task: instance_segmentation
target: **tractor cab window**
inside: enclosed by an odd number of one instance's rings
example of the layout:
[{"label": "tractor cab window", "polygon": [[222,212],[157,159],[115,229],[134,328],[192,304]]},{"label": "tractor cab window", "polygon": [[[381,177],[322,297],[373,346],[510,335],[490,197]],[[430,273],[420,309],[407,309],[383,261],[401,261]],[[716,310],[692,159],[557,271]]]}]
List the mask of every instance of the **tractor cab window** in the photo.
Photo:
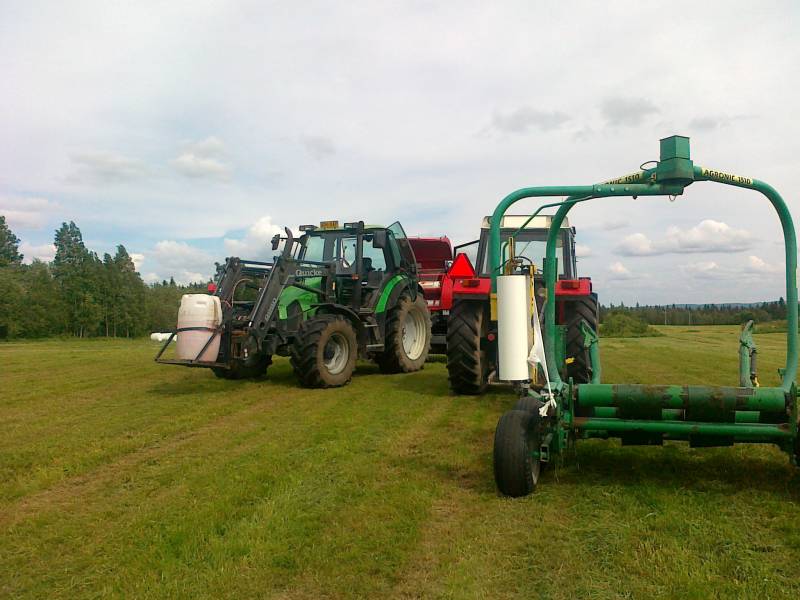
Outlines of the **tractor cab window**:
[{"label": "tractor cab window", "polygon": [[[546,255],[547,231],[531,231],[521,231],[515,238],[515,254],[519,257],[524,257],[530,261],[541,271],[543,267],[544,259]],[[558,260],[558,277],[573,277],[572,258],[571,248],[565,246],[565,232],[561,234],[556,241],[556,256]],[[483,229],[481,248],[482,274],[489,274],[489,258],[487,250],[489,231]],[[516,231],[503,229],[500,238],[504,240],[501,245],[501,262],[509,259],[508,238]]]},{"label": "tractor cab window", "polygon": [[[368,273],[369,271],[386,270],[386,261],[384,250],[380,248],[374,248],[372,244],[373,236],[369,234],[364,234],[363,238],[362,255],[362,267],[359,272]],[[339,270],[343,273],[354,273],[356,269],[355,263],[357,255],[357,236],[348,236],[340,239],[339,250],[337,256],[340,260],[340,265]]]},{"label": "tractor cab window", "polygon": [[333,254],[334,244],[334,240],[331,236],[325,235],[305,235],[301,240],[301,244],[298,259],[317,262],[325,262],[330,260]]},{"label": "tractor cab window", "polygon": [[386,260],[384,252],[384,249],[373,247],[373,236],[369,234],[364,234],[364,242],[362,251],[364,267],[363,272],[373,271],[386,271]]}]

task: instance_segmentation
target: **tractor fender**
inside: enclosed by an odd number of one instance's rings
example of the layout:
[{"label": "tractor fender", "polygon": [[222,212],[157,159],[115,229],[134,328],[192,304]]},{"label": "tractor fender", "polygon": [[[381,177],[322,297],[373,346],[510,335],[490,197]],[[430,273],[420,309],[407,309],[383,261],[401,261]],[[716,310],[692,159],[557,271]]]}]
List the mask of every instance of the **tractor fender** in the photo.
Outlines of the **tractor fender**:
[{"label": "tractor fender", "polygon": [[401,275],[396,275],[385,286],[378,301],[376,308],[376,313],[384,313],[394,307],[401,295],[405,292],[409,292],[413,302],[416,298],[417,293],[422,293],[420,287],[412,282],[408,277]]},{"label": "tractor fender", "polygon": [[326,303],[316,305],[316,314],[331,314],[340,315],[348,319],[352,324],[357,333],[360,334],[364,328],[364,324],[357,313],[348,307],[342,305],[330,303]]}]

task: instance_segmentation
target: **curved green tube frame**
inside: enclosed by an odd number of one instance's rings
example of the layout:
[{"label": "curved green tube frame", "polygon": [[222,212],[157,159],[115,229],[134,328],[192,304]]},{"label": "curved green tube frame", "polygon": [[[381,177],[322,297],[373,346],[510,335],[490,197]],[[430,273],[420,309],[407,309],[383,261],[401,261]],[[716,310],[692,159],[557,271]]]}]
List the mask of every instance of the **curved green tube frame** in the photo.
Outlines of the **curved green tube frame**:
[{"label": "curved green tube frame", "polygon": [[797,376],[798,347],[797,244],[795,230],[791,216],[785,202],[778,192],[768,184],[758,180],[735,176],[691,164],[686,156],[691,174],[683,173],[681,177],[662,177],[664,184],[654,181],[674,166],[666,164],[677,159],[663,161],[655,168],[642,171],[600,184],[585,186],[554,186],[523,188],[508,195],[499,203],[491,218],[489,245],[489,263],[492,282],[492,292],[496,291],[496,279],[501,267],[500,246],[500,223],[507,209],[521,199],[535,197],[568,196],[564,201],[544,205],[559,207],[550,224],[544,267],[547,293],[544,339],[548,370],[554,387],[563,386],[555,359],[555,285],[557,273],[556,242],[563,220],[575,204],[598,198],[625,196],[681,195],[685,187],[695,181],[710,181],[759,191],[770,201],[777,213],[783,228],[786,268],[787,340],[786,366],[783,372],[782,387],[785,393],[789,394],[793,388]]}]

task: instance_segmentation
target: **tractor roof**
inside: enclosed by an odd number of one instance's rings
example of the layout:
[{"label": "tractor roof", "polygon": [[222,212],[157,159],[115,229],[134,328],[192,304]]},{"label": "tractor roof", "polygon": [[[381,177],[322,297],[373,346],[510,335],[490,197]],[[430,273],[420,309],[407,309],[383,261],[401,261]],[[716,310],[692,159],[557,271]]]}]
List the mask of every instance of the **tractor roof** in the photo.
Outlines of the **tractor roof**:
[{"label": "tractor roof", "polygon": [[[501,229],[517,229],[524,225],[530,215],[504,215],[501,225]],[[552,221],[553,215],[538,215],[531,220],[525,227],[525,229],[549,229]],[[484,217],[481,225],[482,229],[490,229],[490,216]],[[561,227],[563,229],[569,229],[570,226],[567,218],[564,218]]]}]

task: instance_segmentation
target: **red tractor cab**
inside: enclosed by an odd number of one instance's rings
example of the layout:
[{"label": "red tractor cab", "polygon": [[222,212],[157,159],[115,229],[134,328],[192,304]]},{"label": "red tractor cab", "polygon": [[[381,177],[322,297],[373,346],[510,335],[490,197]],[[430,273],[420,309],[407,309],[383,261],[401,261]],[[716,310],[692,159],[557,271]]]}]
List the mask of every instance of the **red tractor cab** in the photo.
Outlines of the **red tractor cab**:
[{"label": "red tractor cab", "polygon": [[[456,247],[456,256],[443,286],[442,299],[447,289],[448,305],[441,301],[442,309],[449,310],[446,340],[449,377],[451,388],[457,394],[478,394],[484,390],[497,366],[497,323],[488,268],[489,217],[484,217],[479,239]],[[564,378],[572,378],[577,383],[587,383],[591,377],[591,368],[581,326],[583,320],[596,332],[599,320],[599,305],[589,277],[578,277],[575,247],[575,229],[564,219],[558,243],[558,277],[556,287],[556,318],[558,351],[564,359],[565,369]],[[502,250],[503,256],[507,256],[507,239],[513,236],[515,240],[514,255],[538,267],[540,273],[534,278],[537,291],[536,299],[540,314],[545,297],[544,280],[540,272],[546,252],[546,243],[552,216],[540,215],[530,220],[528,215],[505,215],[501,227],[501,239],[505,240]],[[475,262],[467,257],[471,254]]]}]

